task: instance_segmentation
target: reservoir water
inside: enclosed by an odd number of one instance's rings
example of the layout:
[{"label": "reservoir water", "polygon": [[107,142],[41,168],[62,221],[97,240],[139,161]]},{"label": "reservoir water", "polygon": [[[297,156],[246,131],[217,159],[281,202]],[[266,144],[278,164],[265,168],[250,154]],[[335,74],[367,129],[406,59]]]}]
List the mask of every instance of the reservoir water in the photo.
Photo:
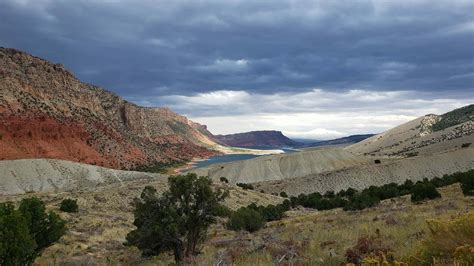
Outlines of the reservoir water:
[{"label": "reservoir water", "polygon": [[[200,161],[195,164],[192,168],[196,168],[208,166],[212,164],[219,163],[223,163],[249,159],[261,156],[266,156],[264,155],[242,154],[228,154],[226,155],[220,155],[211,157],[205,160]],[[286,153],[290,153],[295,152],[298,150],[287,148],[271,148],[272,149],[280,149],[284,151]],[[254,147],[251,148],[264,150],[266,149],[270,149],[270,148]]]}]

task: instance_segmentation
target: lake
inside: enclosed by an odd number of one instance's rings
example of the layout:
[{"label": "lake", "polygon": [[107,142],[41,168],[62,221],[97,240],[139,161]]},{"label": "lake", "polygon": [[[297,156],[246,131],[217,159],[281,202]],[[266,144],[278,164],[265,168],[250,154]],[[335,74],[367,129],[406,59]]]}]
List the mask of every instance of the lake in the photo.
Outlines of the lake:
[{"label": "lake", "polygon": [[[264,155],[242,154],[226,154],[228,155],[224,155],[214,156],[209,158],[205,160],[199,161],[195,164],[194,164],[192,168],[196,168],[209,166],[209,165],[217,163],[225,163],[235,161],[244,160],[254,158],[260,156],[266,156]],[[267,149],[280,149],[284,151],[286,153],[290,153],[298,151],[293,149],[287,148],[265,148],[259,147],[258,149],[264,150]]]}]

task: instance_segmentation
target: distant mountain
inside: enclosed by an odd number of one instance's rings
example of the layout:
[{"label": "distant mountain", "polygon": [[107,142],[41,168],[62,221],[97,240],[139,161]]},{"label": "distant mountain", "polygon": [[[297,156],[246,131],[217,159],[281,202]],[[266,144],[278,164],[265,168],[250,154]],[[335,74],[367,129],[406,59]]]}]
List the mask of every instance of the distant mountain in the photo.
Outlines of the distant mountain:
[{"label": "distant mountain", "polygon": [[310,144],[320,142],[324,140],[313,139],[309,139],[295,138],[294,138],[290,138],[294,141],[297,142],[301,145]]},{"label": "distant mountain", "polygon": [[352,135],[345,137],[329,140],[313,142],[314,143],[308,143],[304,144],[304,147],[316,147],[321,146],[336,145],[349,144],[353,144],[359,142],[375,135],[376,134],[361,134],[359,135]]},{"label": "distant mountain", "polygon": [[188,160],[194,157],[209,156],[218,153],[210,149],[217,143],[210,139],[211,133],[202,125],[192,122],[185,117],[177,114],[166,108],[147,108],[135,105],[112,93],[98,87],[81,82],[60,64],[54,64],[47,61],[13,49],[0,48],[0,160],[35,158],[50,158],[67,160],[115,168],[133,168],[139,166]]},{"label": "distant mountain", "polygon": [[219,135],[213,136],[217,141],[221,143],[229,146],[250,148],[255,147],[282,147],[289,146],[291,147],[300,145],[301,144],[285,136],[279,131],[273,131],[269,130],[267,131],[256,131],[241,133],[225,135]]}]

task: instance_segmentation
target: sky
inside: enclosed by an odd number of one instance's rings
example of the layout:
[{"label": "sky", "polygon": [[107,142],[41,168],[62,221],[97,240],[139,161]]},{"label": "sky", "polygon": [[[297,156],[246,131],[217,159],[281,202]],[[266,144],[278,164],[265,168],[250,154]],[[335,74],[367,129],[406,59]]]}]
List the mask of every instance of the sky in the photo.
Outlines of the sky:
[{"label": "sky", "polygon": [[66,66],[82,81],[100,86],[142,106],[165,106],[199,123],[206,124],[212,133],[224,134],[258,130],[279,130],[293,138],[328,139],[352,134],[377,133],[429,113],[439,114],[474,102],[474,1],[371,0],[331,1],[280,0],[272,1],[238,0],[193,1],[111,0],[0,0],[0,46],[15,48]]}]

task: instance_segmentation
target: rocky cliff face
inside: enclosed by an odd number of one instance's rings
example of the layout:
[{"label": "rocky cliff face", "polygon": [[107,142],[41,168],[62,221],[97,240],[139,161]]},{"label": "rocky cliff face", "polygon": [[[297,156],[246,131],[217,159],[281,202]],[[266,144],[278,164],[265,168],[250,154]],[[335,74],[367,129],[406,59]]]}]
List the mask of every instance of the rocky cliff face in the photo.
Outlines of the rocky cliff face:
[{"label": "rocky cliff face", "polygon": [[285,136],[279,131],[251,131],[253,132],[240,133],[236,134],[224,135],[220,135],[214,136],[218,141],[226,145],[237,147],[274,147],[295,146],[299,144]]},{"label": "rocky cliff face", "polygon": [[209,148],[216,144],[208,137],[212,135],[204,126],[197,124],[165,108],[145,108],[126,101],[110,92],[95,86],[82,83],[60,64],[54,64],[13,49],[0,48],[0,159],[41,158],[64,159],[115,168],[128,168],[160,162],[183,161],[196,157],[209,156],[217,153]]}]

